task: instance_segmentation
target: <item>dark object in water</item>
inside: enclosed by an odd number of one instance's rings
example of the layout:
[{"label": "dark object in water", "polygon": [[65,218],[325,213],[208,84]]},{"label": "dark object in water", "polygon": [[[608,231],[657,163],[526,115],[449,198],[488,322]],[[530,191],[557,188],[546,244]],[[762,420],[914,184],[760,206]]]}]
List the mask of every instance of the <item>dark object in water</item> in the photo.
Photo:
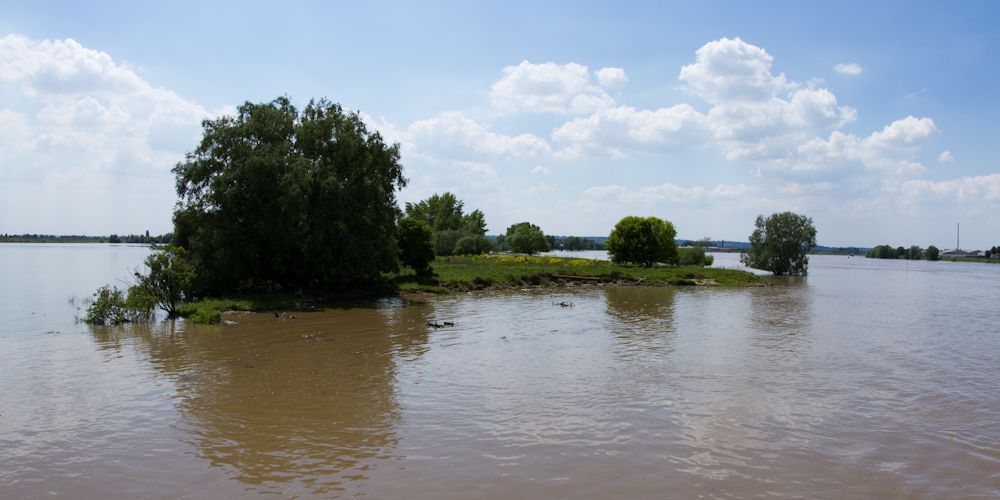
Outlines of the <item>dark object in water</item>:
[{"label": "dark object in water", "polygon": [[455,324],[454,322],[446,321],[444,323],[443,321],[443,326],[455,326]]},{"label": "dark object in water", "polygon": [[567,302],[563,301],[561,302],[553,302],[553,305],[557,305],[561,307],[574,307],[574,304],[571,302]]}]

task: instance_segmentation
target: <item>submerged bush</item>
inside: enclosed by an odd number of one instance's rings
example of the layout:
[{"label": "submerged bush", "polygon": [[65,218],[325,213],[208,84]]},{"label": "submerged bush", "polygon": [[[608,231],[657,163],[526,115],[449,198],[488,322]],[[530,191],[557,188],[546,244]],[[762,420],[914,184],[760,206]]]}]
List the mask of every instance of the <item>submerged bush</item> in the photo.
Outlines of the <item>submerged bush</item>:
[{"label": "submerged bush", "polygon": [[98,325],[118,325],[129,322],[148,321],[152,316],[155,299],[146,294],[139,287],[131,287],[127,294],[115,287],[105,285],[97,290],[90,301],[84,320],[87,324]]}]

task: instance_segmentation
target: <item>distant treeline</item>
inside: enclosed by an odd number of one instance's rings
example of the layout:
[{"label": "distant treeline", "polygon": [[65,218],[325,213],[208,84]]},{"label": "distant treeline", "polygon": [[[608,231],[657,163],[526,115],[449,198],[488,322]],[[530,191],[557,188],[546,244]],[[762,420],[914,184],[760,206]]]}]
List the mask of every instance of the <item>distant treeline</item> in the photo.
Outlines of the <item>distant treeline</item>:
[{"label": "distant treeline", "polygon": [[106,236],[68,235],[26,234],[0,234],[0,243],[119,243],[142,244],[170,244],[173,240],[173,233],[167,233],[151,237],[148,232],[144,234],[135,234],[123,235],[113,234]]},{"label": "distant treeline", "polygon": [[908,248],[900,246],[895,248],[890,245],[880,245],[873,248],[866,253],[866,257],[870,258],[887,259],[926,260],[939,260],[940,256],[940,252],[938,248],[932,245],[925,250],[918,246],[914,245]]}]

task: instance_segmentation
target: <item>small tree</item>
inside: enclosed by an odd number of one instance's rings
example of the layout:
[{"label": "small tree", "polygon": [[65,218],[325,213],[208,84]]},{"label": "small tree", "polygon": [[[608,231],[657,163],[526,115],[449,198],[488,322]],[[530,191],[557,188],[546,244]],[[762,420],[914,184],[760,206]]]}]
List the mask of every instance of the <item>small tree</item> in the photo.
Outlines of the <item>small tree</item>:
[{"label": "small tree", "polygon": [[647,217],[627,216],[619,221],[610,234],[606,243],[606,247],[613,263],[634,263],[649,267],[658,262],[676,264],[678,257],[675,239],[676,231],[672,223],[668,221],[654,217]]},{"label": "small tree", "polygon": [[770,271],[776,275],[795,275],[807,273],[808,261],[807,253],[816,246],[816,231],[811,218],[791,212],[774,213],[771,217],[758,216],[756,220],[756,228],[750,236],[750,247],[740,260],[749,267]]},{"label": "small tree", "polygon": [[940,251],[936,246],[932,245],[926,249],[925,255],[927,260],[931,261],[935,261],[939,260],[940,256],[939,257]]},{"label": "small tree", "polygon": [[477,255],[487,253],[491,251],[493,246],[489,239],[481,235],[469,235],[461,238],[457,241],[453,253],[456,255]]},{"label": "small tree", "polygon": [[458,241],[467,234],[457,230],[442,230],[440,231],[434,231],[432,235],[433,248],[436,255],[443,256],[448,256],[453,255]]},{"label": "small tree", "polygon": [[431,273],[430,262],[434,260],[435,254],[432,242],[432,231],[428,224],[412,217],[405,217],[398,222],[398,244],[401,262],[415,270],[417,274],[425,275]]},{"label": "small tree", "polygon": [[[145,264],[148,274],[134,273],[137,283],[134,287],[153,300],[153,303],[165,311],[169,317],[176,317],[178,313],[178,308],[195,276],[195,270],[187,260],[187,253],[185,249],[174,246],[164,246],[145,258]],[[131,288],[128,295],[132,295]]]},{"label": "small tree", "polygon": [[540,228],[533,224],[526,222],[522,222],[511,226],[507,229],[505,241],[513,252],[519,253],[532,254],[550,250],[549,242]]}]

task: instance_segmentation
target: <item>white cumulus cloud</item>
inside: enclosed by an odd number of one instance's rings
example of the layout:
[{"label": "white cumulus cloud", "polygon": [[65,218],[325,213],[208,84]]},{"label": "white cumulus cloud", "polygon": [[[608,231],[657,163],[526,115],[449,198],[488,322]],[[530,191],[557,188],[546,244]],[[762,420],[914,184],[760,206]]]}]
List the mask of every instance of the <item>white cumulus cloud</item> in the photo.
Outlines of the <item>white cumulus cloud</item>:
[{"label": "white cumulus cloud", "polygon": [[739,100],[762,101],[789,90],[794,87],[787,79],[783,73],[775,75],[770,71],[774,58],[763,49],[745,42],[739,38],[732,39],[724,38],[706,44],[696,51],[696,62],[682,67],[679,78],[687,90],[711,103]]},{"label": "white cumulus cloud", "polygon": [[[109,54],[82,46],[72,39],[39,41],[13,34],[0,38],[0,111],[5,125],[0,134],[0,145],[17,138],[17,146],[0,153],[4,160],[0,185],[0,225],[13,229],[77,232],[82,227],[99,227],[108,232],[145,227],[168,229],[174,197],[171,167],[196,145],[201,132],[200,121],[226,110],[211,111],[164,88],[152,85],[128,66],[112,58]],[[74,214],[66,219],[52,216],[60,212]]]},{"label": "white cumulus cloud", "polygon": [[858,64],[854,63],[840,63],[835,66],[834,69],[837,73],[853,76],[860,75],[863,71],[863,67]]},{"label": "white cumulus cloud", "polygon": [[[506,113],[526,112],[533,113],[586,113],[614,105],[614,100],[599,86],[594,84],[590,73],[587,67],[577,63],[557,64],[553,62],[535,64],[525,60],[516,66],[508,66],[503,69],[504,76],[492,86],[490,94],[491,103],[494,108]],[[619,82],[625,77],[623,70],[619,76],[613,71],[604,73],[605,79],[612,83]],[[613,70],[618,68],[604,68]]]},{"label": "white cumulus cloud", "polygon": [[599,83],[602,86],[609,89],[620,89],[626,85],[628,81],[628,79],[623,69],[615,67],[605,67],[598,70],[596,75]]},{"label": "white cumulus cloud", "polygon": [[396,133],[403,142],[407,143],[420,153],[440,157],[460,159],[483,155],[490,156],[528,156],[543,155],[551,152],[547,142],[531,134],[507,135],[494,132],[461,112],[446,112],[429,119],[413,122],[403,134]]},{"label": "white cumulus cloud", "polygon": [[940,163],[950,163],[954,161],[954,158],[951,152],[946,150],[939,154],[938,159]]}]

